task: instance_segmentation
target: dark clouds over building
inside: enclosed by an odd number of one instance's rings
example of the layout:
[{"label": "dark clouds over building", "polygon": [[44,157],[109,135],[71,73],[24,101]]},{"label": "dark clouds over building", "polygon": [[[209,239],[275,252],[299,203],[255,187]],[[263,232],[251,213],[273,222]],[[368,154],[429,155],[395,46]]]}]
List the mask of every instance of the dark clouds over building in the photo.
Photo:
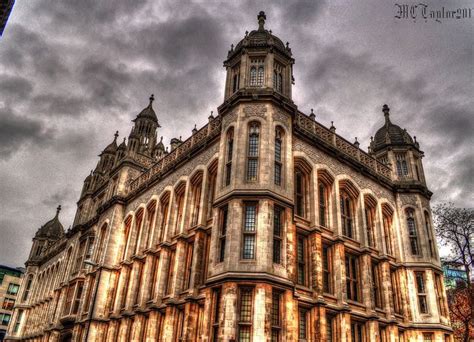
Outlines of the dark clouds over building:
[{"label": "dark clouds over building", "polygon": [[[246,28],[254,26],[255,12],[266,10],[268,28],[289,41],[296,61],[294,99],[304,113],[314,108],[317,120],[329,126],[333,120],[337,131],[352,142],[356,134],[364,149],[369,145],[370,137],[383,122],[381,104],[389,103],[393,120],[414,134],[428,157],[424,163],[429,188],[434,192],[433,202],[449,200],[462,207],[472,204],[473,147],[473,37],[474,19],[432,21],[395,19],[396,9],[393,3],[374,1],[335,3],[308,1],[279,2],[243,1],[232,3],[221,1],[178,2],[130,1],[61,1],[43,0],[17,3],[0,42],[0,186],[2,214],[0,218],[0,262],[19,266],[26,258],[34,232],[53,214],[58,203],[63,205],[63,224],[71,224],[83,179],[95,165],[97,155],[111,140],[116,129],[120,131],[120,139],[129,133],[130,122],[146,104],[151,93],[156,97],[155,108],[162,127],[159,132],[167,143],[174,136],[187,137],[196,123],[199,128],[205,123],[210,112],[222,103],[225,73],[222,65],[232,42],[238,43]],[[427,2],[433,8],[443,6],[467,7],[469,2]]]}]

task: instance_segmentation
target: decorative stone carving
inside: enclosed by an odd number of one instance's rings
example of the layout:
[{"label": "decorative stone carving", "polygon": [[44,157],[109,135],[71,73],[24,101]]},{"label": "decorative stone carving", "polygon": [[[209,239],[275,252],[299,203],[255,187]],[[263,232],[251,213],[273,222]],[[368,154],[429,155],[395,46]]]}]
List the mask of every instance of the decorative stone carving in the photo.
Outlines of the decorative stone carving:
[{"label": "decorative stone carving", "polygon": [[267,109],[266,105],[262,104],[252,104],[250,105],[246,105],[243,110],[245,118],[256,117],[254,116],[259,117],[265,120],[266,120],[267,116],[267,114],[266,116]]}]

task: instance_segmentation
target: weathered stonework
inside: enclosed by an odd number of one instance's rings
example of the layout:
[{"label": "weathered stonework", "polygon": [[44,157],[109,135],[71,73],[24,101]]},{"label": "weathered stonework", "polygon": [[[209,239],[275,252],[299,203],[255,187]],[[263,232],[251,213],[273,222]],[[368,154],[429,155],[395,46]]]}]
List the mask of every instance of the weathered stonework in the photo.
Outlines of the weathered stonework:
[{"label": "weathered stonework", "polygon": [[116,139],[102,152],[96,169],[85,179],[73,227],[65,233],[57,217],[40,229],[34,239],[25,275],[20,291],[12,326],[8,333],[8,340],[51,341],[254,341],[367,341],[396,342],[421,341],[424,337],[439,341],[451,341],[449,322],[437,248],[434,244],[429,202],[431,194],[425,184],[421,160],[422,153],[408,134],[390,128],[388,105],[383,107],[386,123],[377,133],[369,154],[315,121],[313,112],[309,117],[298,111],[292,100],[292,50],[264,27],[265,14],[259,13],[259,30],[252,31],[232,50],[224,64],[227,70],[224,103],[218,108],[219,114],[185,140],[172,139],[170,152],[156,138],[158,120],[151,103],[137,117],[127,143],[117,146]]}]

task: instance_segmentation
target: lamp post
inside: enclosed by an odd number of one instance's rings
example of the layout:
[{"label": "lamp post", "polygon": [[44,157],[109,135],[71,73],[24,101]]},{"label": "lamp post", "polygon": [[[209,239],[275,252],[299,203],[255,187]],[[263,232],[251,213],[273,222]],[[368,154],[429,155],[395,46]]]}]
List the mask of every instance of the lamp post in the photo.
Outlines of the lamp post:
[{"label": "lamp post", "polygon": [[[93,298],[92,303],[89,310],[87,329],[85,336],[85,341],[88,341],[88,337],[89,333],[94,310],[95,308],[95,304],[99,285],[102,271],[102,268],[99,268],[99,270],[99,271],[95,285]],[[90,260],[84,260],[84,263],[91,266],[95,267],[99,267],[99,264],[96,263]]]}]

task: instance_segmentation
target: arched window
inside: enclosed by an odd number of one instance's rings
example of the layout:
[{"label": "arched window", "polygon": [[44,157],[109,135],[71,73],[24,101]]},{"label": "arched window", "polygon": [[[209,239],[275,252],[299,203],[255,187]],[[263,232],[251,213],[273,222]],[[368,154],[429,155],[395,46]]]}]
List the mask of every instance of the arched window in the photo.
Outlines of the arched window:
[{"label": "arched window", "polygon": [[414,210],[412,209],[407,209],[406,211],[406,215],[408,234],[410,243],[411,253],[413,255],[420,255],[418,240],[416,225]]},{"label": "arched window", "polygon": [[283,88],[283,83],[282,74],[280,73],[278,74],[277,85],[276,89],[278,92],[282,92]]},{"label": "arched window", "polygon": [[376,210],[375,210],[377,203],[375,199],[371,196],[367,195],[364,200],[365,206],[366,231],[367,235],[367,246],[375,248],[376,246],[376,237],[375,233],[376,229],[375,224],[375,216]]},{"label": "arched window", "polygon": [[213,206],[215,195],[216,184],[217,174],[217,160],[214,160],[208,169],[208,176],[206,194],[207,199],[206,202],[207,207],[206,212],[206,219],[208,219],[212,218]]},{"label": "arched window", "polygon": [[278,76],[278,74],[276,70],[274,70],[273,75],[273,86],[275,90],[277,90]]},{"label": "arched window", "polygon": [[430,218],[428,212],[425,211],[424,213],[425,225],[426,235],[428,239],[430,254],[431,257],[434,257],[435,255],[433,242],[431,226],[430,222]]},{"label": "arched window", "polygon": [[327,187],[323,182],[319,182],[318,185],[318,196],[319,218],[319,222],[320,226],[326,227],[327,225],[327,198],[328,194]]},{"label": "arched window", "polygon": [[406,160],[406,156],[405,153],[397,153],[396,155],[395,153],[396,161],[397,173],[399,177],[404,177],[408,175],[408,168]]},{"label": "arched window", "polygon": [[275,131],[275,151],[274,172],[274,184],[280,186],[282,182],[282,145],[283,133],[281,128],[277,128]]},{"label": "arched window", "polygon": [[330,227],[329,220],[329,201],[331,193],[331,189],[334,179],[332,175],[326,170],[322,169],[317,171],[318,183],[318,199],[317,204],[318,202],[319,225],[323,227]]},{"label": "arched window", "polygon": [[29,294],[31,290],[31,287],[33,279],[33,275],[31,273],[28,277],[26,284],[26,286],[23,294],[22,301],[26,301],[28,298]]},{"label": "arched window", "polygon": [[258,122],[254,122],[249,125],[249,138],[247,158],[247,181],[253,181],[257,180],[258,170],[259,148],[259,130],[260,128]]},{"label": "arched window", "polygon": [[145,249],[149,247],[149,245],[152,240],[153,233],[155,227],[154,227],[156,208],[156,201],[152,201],[147,207],[146,212],[146,214],[144,226],[144,232],[145,240],[143,246]]},{"label": "arched window", "polygon": [[191,182],[191,215],[190,226],[193,227],[198,224],[201,206],[202,181],[203,173],[201,171],[192,177]]},{"label": "arched window", "polygon": [[140,248],[141,240],[142,242],[141,236],[143,225],[142,227],[144,212],[143,208],[136,214],[135,219],[135,233],[136,231],[134,250],[133,255],[139,254],[138,253]]},{"label": "arched window", "polygon": [[256,86],[257,84],[257,69],[254,65],[250,70],[250,85],[252,86]]},{"label": "arched window", "polygon": [[159,241],[157,242],[162,242],[165,238],[165,232],[168,219],[169,205],[169,200],[170,196],[169,192],[166,192],[165,194],[161,196],[160,203],[160,228]]},{"label": "arched window", "polygon": [[393,251],[392,234],[393,210],[389,207],[389,206],[385,204],[383,205],[382,206],[382,212],[383,218],[382,218],[385,247],[386,249],[386,253],[390,255],[393,255],[394,249]]},{"label": "arched window", "polygon": [[257,80],[257,84],[258,86],[262,86],[264,82],[264,68],[263,66],[259,66],[258,69]]},{"label": "arched window", "polygon": [[187,185],[183,182],[176,187],[175,194],[175,218],[174,230],[173,234],[175,235],[179,233],[181,227],[181,223],[183,218],[184,212],[184,203],[186,186]]},{"label": "arched window", "polygon": [[232,165],[233,153],[234,133],[233,128],[232,128],[227,132],[226,151],[226,161],[225,180],[225,184],[226,186],[230,185],[232,173]]},{"label": "arched window", "polygon": [[131,226],[132,222],[132,218],[130,215],[124,222],[124,247],[123,252],[122,259],[126,259],[128,247],[129,247],[129,241]]},{"label": "arched window", "polygon": [[353,220],[354,216],[353,207],[353,203],[352,199],[347,192],[343,190],[340,195],[341,220],[342,228],[342,234],[350,238],[354,238]]}]

